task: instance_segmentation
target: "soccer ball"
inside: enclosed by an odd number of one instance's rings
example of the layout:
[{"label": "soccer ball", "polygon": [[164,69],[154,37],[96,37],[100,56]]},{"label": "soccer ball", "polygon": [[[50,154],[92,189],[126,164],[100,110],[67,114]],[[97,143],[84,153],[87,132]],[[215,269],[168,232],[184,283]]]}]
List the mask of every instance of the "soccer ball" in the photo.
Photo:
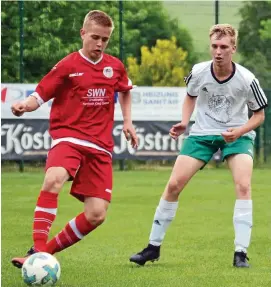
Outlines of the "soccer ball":
[{"label": "soccer ball", "polygon": [[50,254],[43,252],[39,252],[34,254],[27,258],[22,267],[22,276],[25,283],[29,286],[51,286],[55,284],[59,280],[61,271],[60,269],[60,265],[56,258]]}]

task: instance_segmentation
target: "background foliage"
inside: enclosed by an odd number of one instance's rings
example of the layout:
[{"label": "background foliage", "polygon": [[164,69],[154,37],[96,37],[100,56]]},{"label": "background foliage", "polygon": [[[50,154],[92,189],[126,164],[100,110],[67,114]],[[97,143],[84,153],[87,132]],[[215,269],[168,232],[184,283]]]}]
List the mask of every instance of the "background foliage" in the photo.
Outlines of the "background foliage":
[{"label": "background foliage", "polygon": [[137,63],[137,59],[133,57],[128,57],[128,73],[129,75],[137,85],[144,86],[142,85],[151,86],[185,86],[184,78],[188,73],[187,57],[187,53],[181,48],[177,46],[176,39],[177,38],[173,37],[169,40],[157,40],[156,45],[150,49],[146,46],[141,47],[141,63],[139,64]]},{"label": "background foliage", "polygon": [[262,86],[266,88],[271,87],[271,17],[271,1],[246,1],[240,11],[242,18],[239,28],[239,51],[241,52],[242,58],[241,64],[242,64],[253,72],[260,80]]},{"label": "background foliage", "polygon": [[[115,23],[115,30],[106,52],[119,57],[119,7],[118,1],[81,1],[24,1],[24,66],[25,82],[36,82],[40,80],[41,76],[48,72],[54,64],[69,53],[80,49],[81,45],[81,41],[79,33],[85,14],[90,10],[97,9],[107,12],[113,19]],[[128,1],[124,1],[123,25],[125,60],[130,56],[134,57],[140,62],[140,51],[142,46],[151,47],[155,45],[157,39],[169,39],[175,35],[177,46],[188,52],[187,57],[188,65],[192,65],[196,58],[195,54],[193,50],[192,39],[186,29],[179,26],[178,22],[170,18],[164,7],[162,2]],[[19,16],[18,1],[2,1],[1,23],[2,27],[1,33],[2,47],[2,82],[19,82]]]}]

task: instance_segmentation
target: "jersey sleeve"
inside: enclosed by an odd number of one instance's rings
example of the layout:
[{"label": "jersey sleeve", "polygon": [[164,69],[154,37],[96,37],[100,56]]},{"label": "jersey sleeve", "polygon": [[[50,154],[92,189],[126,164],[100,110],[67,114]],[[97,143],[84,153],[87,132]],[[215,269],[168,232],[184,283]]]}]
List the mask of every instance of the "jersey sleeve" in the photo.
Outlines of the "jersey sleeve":
[{"label": "jersey sleeve", "polygon": [[57,96],[57,92],[59,88],[63,85],[65,81],[68,77],[68,71],[67,67],[66,62],[65,60],[62,60],[54,66],[49,73],[44,76],[37,86],[35,91],[33,94],[37,99],[40,105],[44,103]]},{"label": "jersey sleeve", "polygon": [[248,97],[248,104],[247,102],[249,109],[250,109],[255,112],[260,110],[263,109],[268,106],[267,102],[267,98],[265,95],[265,94],[260,86],[259,81],[255,78],[254,78],[251,83],[249,88]]},{"label": "jersey sleeve", "polygon": [[188,95],[193,97],[198,96],[197,89],[198,89],[197,84],[197,78],[195,68],[195,66],[194,66],[187,77],[184,78],[185,84],[186,82],[187,89],[187,93]]},{"label": "jersey sleeve", "polygon": [[128,91],[132,89],[132,81],[128,78],[127,73],[123,64],[121,63],[120,77],[118,82],[117,83],[115,87],[115,91],[118,92],[123,92]]}]

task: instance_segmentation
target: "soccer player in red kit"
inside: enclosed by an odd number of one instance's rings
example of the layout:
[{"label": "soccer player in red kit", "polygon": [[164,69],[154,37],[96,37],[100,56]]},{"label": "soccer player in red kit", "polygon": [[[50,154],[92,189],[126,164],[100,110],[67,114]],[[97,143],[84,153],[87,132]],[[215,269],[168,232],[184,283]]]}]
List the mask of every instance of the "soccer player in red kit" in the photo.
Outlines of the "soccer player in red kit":
[{"label": "soccer player in red kit", "polygon": [[[131,119],[131,101],[130,90],[133,86],[128,78],[123,64],[116,58],[104,53],[114,27],[112,19],[102,11],[95,10],[89,12],[85,17],[82,29],[80,30],[83,46],[81,50],[70,54],[63,59],[41,80],[33,94],[23,101],[13,104],[11,108],[14,115],[20,116],[25,112],[30,112],[35,110],[46,101],[53,99],[50,117],[50,134],[52,138],[52,147],[49,152],[46,164],[46,172],[44,180],[34,213],[33,234],[34,245],[28,252],[26,257],[11,259],[14,266],[21,268],[27,256],[37,252],[47,252],[53,254],[62,250],[74,244],[79,241],[103,222],[111,199],[112,185],[112,160],[113,142],[112,133],[114,117],[114,92],[119,92],[119,100],[123,115],[124,123],[123,130],[127,140],[131,139],[132,147],[137,148],[138,140]],[[73,180],[71,194],[84,203],[84,212],[71,219],[63,229],[52,239],[48,242],[48,235],[52,224],[57,214],[58,195],[65,182],[71,179]]]}]

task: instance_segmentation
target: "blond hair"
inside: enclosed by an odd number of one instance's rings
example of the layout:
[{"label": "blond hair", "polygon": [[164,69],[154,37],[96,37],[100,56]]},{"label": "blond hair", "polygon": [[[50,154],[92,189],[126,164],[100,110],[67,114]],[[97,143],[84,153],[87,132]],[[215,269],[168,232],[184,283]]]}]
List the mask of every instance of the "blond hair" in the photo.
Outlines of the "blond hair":
[{"label": "blond hair", "polygon": [[91,21],[95,22],[98,25],[105,26],[103,27],[108,27],[112,28],[113,31],[114,27],[114,24],[112,19],[109,15],[102,11],[98,10],[92,10],[87,13],[84,19],[83,26],[84,27],[90,24]]},{"label": "blond hair", "polygon": [[230,36],[231,38],[231,43],[236,46],[237,45],[238,31],[232,25],[228,24],[219,24],[212,26],[210,30],[209,35],[210,39],[215,33],[218,40],[225,36]]}]

